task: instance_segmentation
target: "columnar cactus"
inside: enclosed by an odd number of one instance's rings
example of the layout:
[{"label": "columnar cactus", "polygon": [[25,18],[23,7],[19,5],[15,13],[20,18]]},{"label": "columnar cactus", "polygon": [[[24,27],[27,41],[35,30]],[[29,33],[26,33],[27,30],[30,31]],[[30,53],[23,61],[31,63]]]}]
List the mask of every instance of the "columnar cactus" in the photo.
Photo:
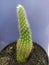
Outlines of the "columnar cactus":
[{"label": "columnar cactus", "polygon": [[18,5],[17,8],[18,20],[19,28],[20,32],[20,36],[17,42],[17,46],[16,44],[17,48],[16,52],[17,51],[16,55],[17,53],[16,58],[18,62],[23,62],[27,59],[30,54],[31,51],[33,47],[32,43],[33,45],[32,40],[31,33],[30,29],[26,15],[26,13],[22,5]]}]

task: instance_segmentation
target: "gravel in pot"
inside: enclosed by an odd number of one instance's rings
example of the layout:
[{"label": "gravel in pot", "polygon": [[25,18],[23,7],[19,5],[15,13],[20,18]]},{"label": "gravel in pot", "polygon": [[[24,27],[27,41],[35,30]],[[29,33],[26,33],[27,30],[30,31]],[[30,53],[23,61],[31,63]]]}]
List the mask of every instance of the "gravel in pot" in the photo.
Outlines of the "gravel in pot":
[{"label": "gravel in pot", "polygon": [[41,46],[34,42],[33,45],[34,45],[34,49],[31,51],[30,55],[26,61],[27,62],[19,62],[21,63],[17,62],[16,57],[16,42],[12,42],[14,43],[11,43],[2,50],[0,54],[0,65],[48,65],[48,57],[46,52],[45,51]]}]

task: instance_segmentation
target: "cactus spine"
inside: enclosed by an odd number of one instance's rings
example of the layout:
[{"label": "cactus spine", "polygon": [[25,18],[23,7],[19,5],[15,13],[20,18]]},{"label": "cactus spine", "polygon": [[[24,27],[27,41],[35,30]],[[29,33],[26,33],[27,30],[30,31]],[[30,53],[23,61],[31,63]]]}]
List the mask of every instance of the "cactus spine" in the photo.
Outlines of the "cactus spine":
[{"label": "cactus spine", "polygon": [[16,55],[17,53],[16,58],[18,62],[24,62],[28,57],[29,56],[32,49],[33,44],[32,46],[33,43],[32,42],[31,32],[30,29],[26,15],[26,13],[22,5],[18,5],[17,8],[18,20],[19,28],[20,32],[20,36],[18,41],[17,44],[17,50],[15,51],[17,51]]}]

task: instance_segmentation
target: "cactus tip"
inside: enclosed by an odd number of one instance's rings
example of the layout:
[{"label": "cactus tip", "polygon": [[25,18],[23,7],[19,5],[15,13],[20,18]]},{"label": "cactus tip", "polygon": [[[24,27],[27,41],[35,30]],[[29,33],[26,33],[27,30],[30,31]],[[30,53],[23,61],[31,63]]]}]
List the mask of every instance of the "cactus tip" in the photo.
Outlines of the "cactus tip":
[{"label": "cactus tip", "polygon": [[22,8],[24,7],[20,4],[15,8],[19,9],[21,7]]}]

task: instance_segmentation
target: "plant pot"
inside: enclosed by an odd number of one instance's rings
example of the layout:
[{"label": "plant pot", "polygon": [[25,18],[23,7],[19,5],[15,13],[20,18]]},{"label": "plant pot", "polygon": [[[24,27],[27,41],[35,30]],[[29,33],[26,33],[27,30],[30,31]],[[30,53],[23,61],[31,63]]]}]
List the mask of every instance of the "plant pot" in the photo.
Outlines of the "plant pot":
[{"label": "plant pot", "polygon": [[43,48],[39,45],[37,43],[33,42],[34,48],[30,54],[30,55],[26,61],[27,62],[23,62],[21,63],[17,62],[16,57],[16,43],[18,42],[14,42],[12,43],[11,43],[3,49],[0,53],[0,65],[48,65],[48,58],[47,54]]}]

